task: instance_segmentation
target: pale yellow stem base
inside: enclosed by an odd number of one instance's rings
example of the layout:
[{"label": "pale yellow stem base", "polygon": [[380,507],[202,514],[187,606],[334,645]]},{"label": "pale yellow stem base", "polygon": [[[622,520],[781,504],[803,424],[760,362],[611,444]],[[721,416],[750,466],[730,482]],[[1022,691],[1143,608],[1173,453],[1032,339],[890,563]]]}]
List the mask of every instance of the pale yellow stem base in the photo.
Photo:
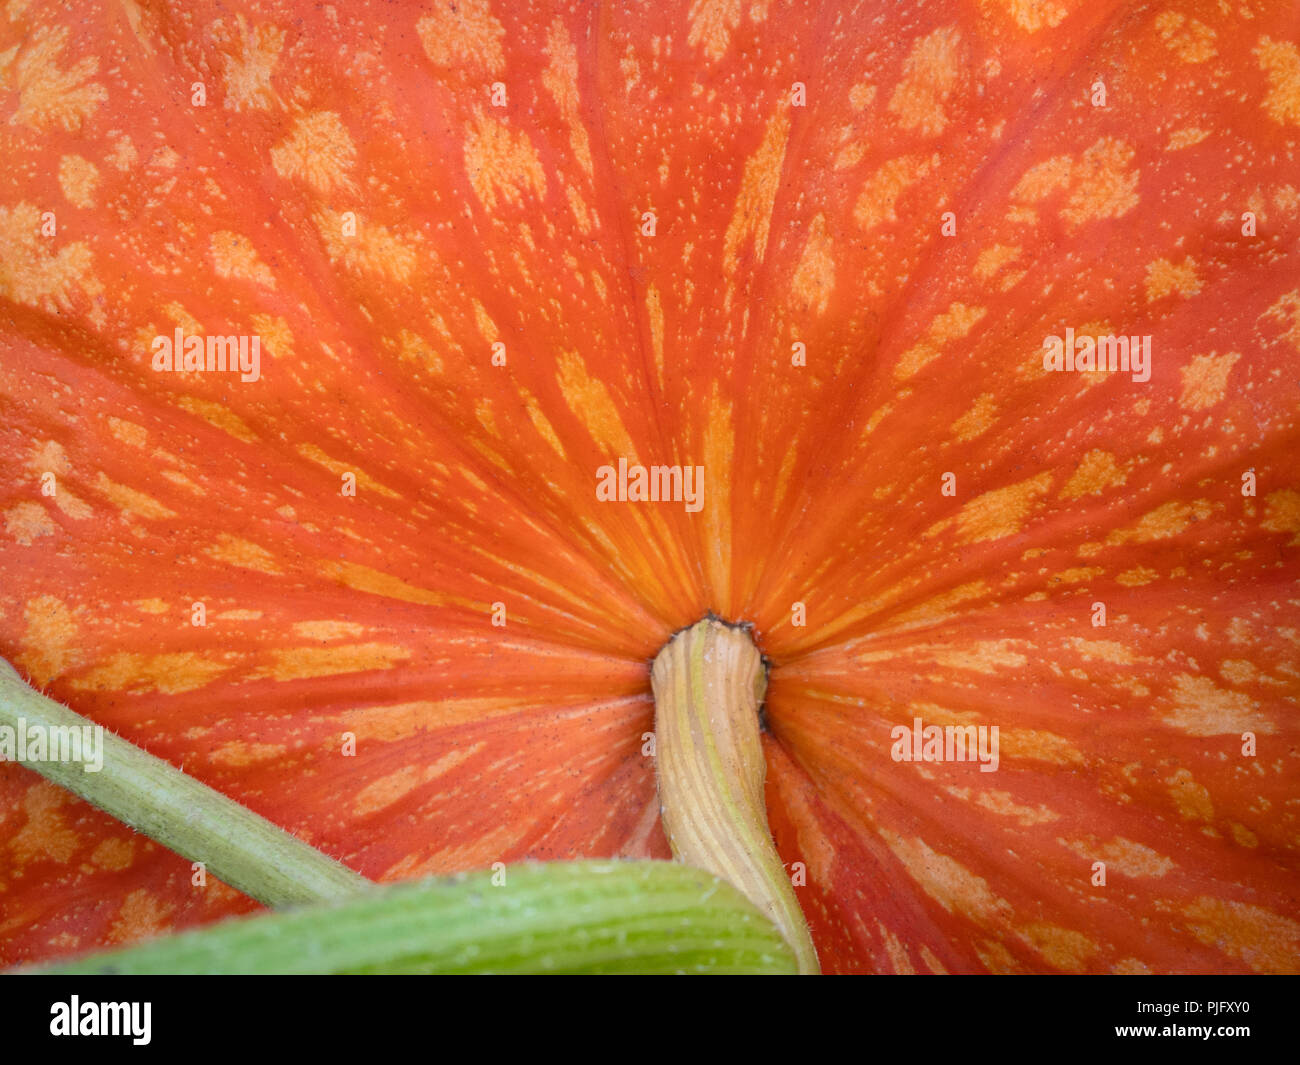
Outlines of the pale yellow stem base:
[{"label": "pale yellow stem base", "polygon": [[760,737],[759,707],[767,682],[761,655],[747,632],[709,617],[676,634],[654,659],[651,676],[656,706],[656,755],[661,812],[668,839],[677,861],[712,872],[737,887],[776,924],[796,954],[801,974],[820,972],[807,925],[770,834],[764,798],[765,763]]}]

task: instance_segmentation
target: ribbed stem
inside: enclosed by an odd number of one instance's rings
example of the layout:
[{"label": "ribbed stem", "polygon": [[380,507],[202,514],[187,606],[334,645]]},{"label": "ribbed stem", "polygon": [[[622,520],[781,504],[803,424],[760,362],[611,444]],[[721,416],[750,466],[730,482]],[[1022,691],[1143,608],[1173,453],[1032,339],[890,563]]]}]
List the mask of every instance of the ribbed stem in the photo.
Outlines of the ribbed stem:
[{"label": "ribbed stem", "polygon": [[656,757],[662,821],[676,859],[714,873],[740,889],[779,928],[796,954],[801,974],[819,972],[816,954],[805,920],[772,839],[767,819],[764,792],[766,766],[760,738],[759,706],[767,684],[762,658],[749,633],[709,617],[675,635],[657,656],[651,670],[656,709]]},{"label": "ribbed stem", "polygon": [[222,922],[212,927],[78,960],[46,970],[61,974],[209,974],[634,973],[643,974],[702,973],[791,974],[796,961],[778,930],[738,891],[705,872],[666,862],[580,862],[511,866],[502,874],[483,872],[452,878],[374,886],[354,899]]},{"label": "ribbed stem", "polygon": [[[369,887],[369,881],[236,802],[110,732],[102,730],[102,769],[88,772],[86,762],[23,758],[21,763],[187,859],[203,862],[209,874],[268,906],[275,907],[343,898]],[[9,664],[0,659],[0,725],[31,734],[37,726],[48,736],[51,728],[79,729],[96,728],[93,722],[29,687]]]}]

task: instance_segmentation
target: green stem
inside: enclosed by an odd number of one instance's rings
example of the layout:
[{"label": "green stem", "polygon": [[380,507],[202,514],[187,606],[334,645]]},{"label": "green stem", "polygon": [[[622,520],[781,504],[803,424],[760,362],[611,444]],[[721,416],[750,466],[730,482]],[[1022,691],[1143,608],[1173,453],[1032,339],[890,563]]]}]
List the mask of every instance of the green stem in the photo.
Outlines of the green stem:
[{"label": "green stem", "polygon": [[[24,765],[193,862],[203,862],[211,875],[266,905],[276,907],[348,897],[369,886],[369,881],[263,818],[156,757],[104,729],[102,733],[102,769],[90,772],[86,761],[21,760]],[[30,731],[39,725],[48,736],[51,728],[97,728],[94,723],[29,687],[9,664],[0,659],[0,726]]]},{"label": "green stem", "polygon": [[710,618],[676,634],[656,657],[651,671],[656,708],[656,759],[662,819],[676,860],[713,872],[737,887],[781,929],[797,957],[801,974],[820,971],[807,924],[774,844],[767,821],[764,791],[766,766],[760,738],[759,705],[767,683],[761,655],[747,632]]},{"label": "green stem", "polygon": [[738,891],[705,872],[668,862],[582,862],[513,866],[501,872],[378,886],[351,900],[238,919],[127,949],[97,955],[46,971],[62,974],[544,973],[794,973],[797,963],[779,932]]}]

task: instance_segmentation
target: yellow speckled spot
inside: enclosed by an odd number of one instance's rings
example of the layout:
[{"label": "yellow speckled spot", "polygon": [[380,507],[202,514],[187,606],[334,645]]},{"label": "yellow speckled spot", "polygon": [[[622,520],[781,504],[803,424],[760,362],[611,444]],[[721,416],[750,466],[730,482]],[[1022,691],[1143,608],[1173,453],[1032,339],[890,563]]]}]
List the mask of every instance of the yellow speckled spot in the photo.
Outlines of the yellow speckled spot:
[{"label": "yellow speckled spot", "polygon": [[426,55],[438,67],[462,67],[475,72],[497,75],[504,71],[505,63],[502,42],[504,27],[492,16],[488,0],[435,0],[432,14],[418,21],[416,28]]},{"label": "yellow speckled spot", "polygon": [[944,345],[954,340],[964,338],[970,331],[987,313],[984,307],[970,307],[954,301],[945,312],[936,316],[931,322],[924,339],[902,354],[894,369],[894,375],[897,380],[906,380],[940,355]]},{"label": "yellow speckled spot", "polygon": [[94,273],[91,252],[86,242],[72,242],[53,252],[50,240],[41,237],[41,212],[36,206],[23,202],[12,208],[0,208],[0,297],[49,313],[71,310],[73,297],[79,290],[90,296],[103,290]]},{"label": "yellow speckled spot", "polygon": [[745,163],[740,191],[724,239],[724,267],[729,275],[733,275],[738,267],[740,247],[752,239],[755,259],[760,263],[764,258],[773,209],[783,167],[790,126],[789,112],[783,108],[769,121],[760,147]]},{"label": "yellow speckled spot", "polygon": [[337,189],[352,191],[353,184],[347,172],[355,165],[356,149],[348,132],[337,112],[320,111],[298,117],[288,138],[271,149],[271,160],[276,171],[282,178],[302,180],[319,194],[326,195]]},{"label": "yellow speckled spot", "polygon": [[1117,575],[1116,582],[1126,587],[1139,587],[1151,583],[1159,577],[1158,572],[1147,567],[1138,566],[1127,570]]},{"label": "yellow speckled spot", "polygon": [[991,974],[1000,975],[1021,974],[1026,971],[1003,944],[990,940],[981,940],[973,944],[973,948],[985,969]]},{"label": "yellow speckled spot", "polygon": [[1070,156],[1054,156],[1031,167],[1020,179],[1011,194],[1012,198],[1023,203],[1038,203],[1056,191],[1068,187],[1073,164]]},{"label": "yellow speckled spot", "polygon": [[1072,171],[1071,188],[1066,205],[1060,213],[1067,222],[1076,227],[1090,221],[1121,217],[1138,204],[1138,174],[1131,167],[1136,152],[1124,142],[1110,138],[1102,138],[1087,149]]},{"label": "yellow speckled spot", "polygon": [[174,301],[166,304],[163,309],[169,318],[187,334],[204,335],[205,330],[201,322],[186,310],[183,305]]},{"label": "yellow speckled spot", "polygon": [[171,606],[164,600],[157,598],[149,598],[134,601],[133,605],[140,611],[144,613],[157,615],[167,613]]},{"label": "yellow speckled spot", "polygon": [[932,661],[949,669],[959,669],[991,674],[1007,669],[1018,669],[1026,665],[1028,660],[1023,654],[1011,649],[1011,640],[981,641],[964,648],[945,645],[921,645],[912,649],[911,656],[922,661]]},{"label": "yellow speckled spot", "polygon": [[1289,532],[1298,534],[1290,541],[1289,546],[1300,546],[1300,493],[1289,489],[1284,489],[1269,494],[1265,499],[1266,513],[1262,526],[1267,531],[1281,533]]},{"label": "yellow speckled spot", "polygon": [[1215,34],[1211,28],[1197,19],[1191,19],[1176,11],[1170,10],[1161,13],[1156,20],[1156,27],[1164,44],[1186,63],[1203,63],[1217,54],[1214,46]]},{"label": "yellow speckled spot", "polygon": [[[716,62],[726,54],[733,32],[739,25],[745,5],[743,0],[692,0],[688,15],[689,23],[687,42],[693,49],[702,46],[709,62]],[[765,17],[768,0],[760,0],[751,4],[751,17],[760,22]]]},{"label": "yellow speckled spot", "polygon": [[129,487],[114,482],[101,472],[96,478],[95,488],[123,513],[134,514],[144,518],[159,519],[175,517],[175,512],[147,495]]},{"label": "yellow speckled spot", "polygon": [[1194,520],[1204,520],[1213,512],[1209,503],[1202,499],[1191,503],[1172,501],[1164,504],[1140,518],[1135,524],[1127,528],[1112,531],[1105,541],[1108,546],[1115,546],[1127,543],[1145,543],[1174,537],[1185,531]]},{"label": "yellow speckled spot", "polygon": [[1100,950],[1099,945],[1082,933],[1058,926],[1045,923],[1033,923],[1023,928],[1018,935],[1046,960],[1049,965],[1064,972],[1080,973],[1085,970],[1089,958]]},{"label": "yellow speckled spot", "polygon": [[985,393],[976,398],[970,410],[954,421],[950,427],[958,442],[966,442],[976,438],[988,430],[996,422],[996,402],[992,394]]},{"label": "yellow speckled spot", "polygon": [[205,554],[221,562],[247,569],[272,575],[278,575],[282,572],[275,563],[271,553],[253,542],[224,533],[218,537],[217,543],[203,550]]},{"label": "yellow speckled spot", "polygon": [[285,32],[273,26],[265,25],[250,29],[243,15],[237,17],[238,41],[230,41],[225,60],[225,107],[238,111],[244,108],[267,110],[278,102],[271,80],[285,40]]},{"label": "yellow speckled spot", "polygon": [[165,694],[181,693],[203,687],[229,668],[226,664],[193,652],[155,654],[117,653],[81,677],[71,681],[72,687],[79,690],[98,691],[128,691],[139,694],[155,691]]},{"label": "yellow speckled spot", "polygon": [[288,324],[283,318],[265,314],[254,314],[251,319],[254,328],[261,339],[262,350],[278,359],[290,359],[293,355],[293,336]]},{"label": "yellow speckled spot", "polygon": [[113,837],[104,840],[96,846],[90,857],[91,863],[101,869],[114,872],[120,872],[130,867],[134,857],[134,845],[131,840]]},{"label": "yellow speckled spot", "polygon": [[235,414],[216,402],[191,396],[181,396],[176,401],[181,408],[203,419],[213,426],[246,443],[254,442],[257,438],[250,428]]},{"label": "yellow speckled spot", "polygon": [[1145,285],[1146,297],[1149,302],[1177,293],[1185,297],[1194,295],[1200,291],[1202,286],[1197,276],[1196,265],[1192,257],[1187,257],[1181,264],[1177,265],[1170,261],[1162,258],[1148,264]]},{"label": "yellow speckled spot", "polygon": [[71,467],[63,445],[55,440],[33,441],[31,453],[26,463],[27,470],[36,477],[47,471],[52,472],[61,477],[70,471]]},{"label": "yellow speckled spot", "polygon": [[1209,131],[1192,127],[1171,132],[1166,149],[1173,151],[1183,150],[1199,143],[1209,136]]},{"label": "yellow speckled spot", "polygon": [[223,621],[245,621],[258,620],[263,617],[263,612],[259,610],[247,609],[228,609],[209,615]]},{"label": "yellow speckled spot", "polygon": [[525,131],[512,132],[505,124],[479,110],[465,130],[464,163],[466,174],[478,199],[487,209],[492,210],[502,202],[519,207],[528,193],[541,200],[546,194],[546,177],[538,153]]},{"label": "yellow speckled spot", "polygon": [[567,404],[574,415],[587,429],[593,440],[603,447],[612,460],[625,456],[630,464],[636,464],[635,447],[621,419],[618,407],[611,398],[603,382],[589,373],[581,356],[574,352],[561,352],[557,360],[558,383]]},{"label": "yellow speckled spot", "polygon": [[496,696],[492,697],[423,701],[361,708],[344,712],[338,719],[340,727],[366,740],[388,742],[406,739],[422,731],[441,729],[514,713],[535,705],[535,701],[526,696]]},{"label": "yellow speckled spot", "polygon": [[138,154],[129,137],[123,133],[114,138],[112,148],[105,157],[105,162],[120,172],[126,172],[135,167],[138,161]]},{"label": "yellow speckled spot", "polygon": [[426,767],[410,765],[396,770],[374,781],[357,793],[353,803],[353,815],[360,817],[365,817],[389,806],[398,801],[417,787],[427,782]]},{"label": "yellow speckled spot", "polygon": [[1165,714],[1165,721],[1182,731],[1195,736],[1210,736],[1240,733],[1246,731],[1269,734],[1277,731],[1272,721],[1258,713],[1259,704],[1245,694],[1218,688],[1210,678],[1183,673],[1175,677],[1172,710]]},{"label": "yellow speckled spot", "polygon": [[735,443],[732,406],[715,383],[709,402],[704,441],[704,465],[707,487],[704,491],[704,541],[707,545],[705,563],[713,601],[726,602],[730,600],[732,560],[732,529],[731,478],[725,475],[708,477],[708,471],[728,471],[734,469]]},{"label": "yellow speckled spot", "polygon": [[416,788],[446,774],[480,752],[485,746],[482,742],[450,751],[427,766],[407,766],[374,781],[358,793],[354,801],[353,811],[356,816],[368,816],[397,802]]},{"label": "yellow speckled spot", "polygon": [[116,440],[129,446],[143,449],[148,443],[148,433],[144,426],[120,418],[109,416],[108,421],[109,431]]},{"label": "yellow speckled spot", "polygon": [[[1013,198],[1023,203],[1036,203],[1063,189],[1069,189],[1065,204],[1059,213],[1073,229],[1089,221],[1123,216],[1140,202],[1137,192],[1138,176],[1132,165],[1135,153],[1129,145],[1113,138],[1100,138],[1076,161],[1068,156],[1057,156],[1035,165],[1024,174],[1013,191]],[[1036,219],[1031,212],[1023,221],[1031,223]]]},{"label": "yellow speckled spot", "polygon": [[448,601],[445,596],[410,584],[398,578],[358,564],[341,562],[328,562],[321,566],[322,574],[347,586],[367,593],[414,603],[436,606],[443,605]]},{"label": "yellow speckled spot", "polygon": [[948,126],[943,107],[956,85],[962,65],[960,34],[955,26],[937,29],[914,44],[888,105],[888,110],[896,115],[901,128],[928,136],[938,135]]},{"label": "yellow speckled spot", "polygon": [[525,404],[525,408],[534,427],[547,443],[556,453],[562,461],[567,461],[567,456],[564,448],[553,427],[542,411],[541,406],[536,398],[525,390],[521,390],[521,397]]},{"label": "yellow speckled spot", "polygon": [[900,940],[877,922],[877,926],[880,931],[882,940],[889,958],[893,973],[897,975],[915,975],[916,971],[910,960],[906,948]]},{"label": "yellow speckled spot", "polygon": [[60,159],[58,174],[59,183],[65,197],[73,205],[80,208],[89,208],[93,206],[95,193],[100,178],[99,171],[93,163],[81,156],[69,154]]},{"label": "yellow speckled spot", "polygon": [[1127,475],[1126,471],[1117,464],[1113,455],[1100,449],[1093,449],[1086,453],[1081,460],[1078,467],[1062,489],[1059,495],[1060,499],[1071,500],[1090,494],[1095,495],[1100,494],[1109,488],[1124,485]]},{"label": "yellow speckled spot", "polygon": [[874,101],[877,91],[875,86],[866,82],[856,83],[850,90],[849,95],[850,106],[856,111],[863,111]]},{"label": "yellow speckled spot", "polygon": [[[1012,535],[1020,531],[1023,523],[1031,513],[1040,497],[1050,489],[1052,478],[1050,473],[1044,472],[1034,477],[1010,486],[986,492],[964,505],[957,517],[959,538],[965,543],[974,543]],[[938,525],[948,526],[950,519]]]},{"label": "yellow speckled spot", "polygon": [[1176,863],[1148,847],[1123,837],[1116,837],[1101,845],[1094,839],[1075,841],[1065,843],[1075,852],[1091,860],[1099,859],[1105,861],[1108,867],[1124,876],[1136,878],[1161,878],[1175,867]]},{"label": "yellow speckled spot", "polygon": [[660,294],[655,285],[651,284],[647,287],[646,298],[646,312],[651,334],[651,339],[655,362],[657,379],[661,389],[665,384],[664,317]]},{"label": "yellow speckled spot", "polygon": [[417,255],[414,247],[407,241],[395,235],[388,228],[371,224],[358,214],[356,218],[356,236],[346,236],[343,213],[325,210],[312,217],[325,243],[327,252],[332,262],[342,262],[350,272],[377,274],[402,283],[408,281],[417,263]]},{"label": "yellow speckled spot", "polygon": [[1281,336],[1300,352],[1300,290],[1294,290],[1282,296],[1267,309],[1262,318],[1280,323],[1286,330]]},{"label": "yellow speckled spot", "polygon": [[376,879],[382,882],[403,880],[473,868],[486,868],[490,863],[503,858],[508,862],[513,848],[529,833],[529,826],[521,819],[506,818],[499,828],[480,834],[467,843],[431,849],[432,853],[407,855],[379,874]]},{"label": "yellow speckled spot", "polygon": [[43,506],[33,502],[21,502],[7,509],[4,514],[6,535],[22,546],[31,546],[39,537],[54,535],[58,527]]},{"label": "yellow speckled spot", "polygon": [[1075,637],[1068,640],[1068,645],[1072,647],[1083,661],[1101,661],[1116,664],[1132,664],[1137,661],[1128,647],[1116,641],[1106,640],[1089,640]]},{"label": "yellow speckled spot", "polygon": [[174,907],[151,894],[146,889],[138,889],[131,892],[123,902],[116,918],[106,934],[107,941],[114,944],[123,944],[156,936],[168,928],[168,919]]},{"label": "yellow speckled spot", "polygon": [[824,215],[818,213],[810,225],[807,239],[793,279],[793,295],[798,303],[815,311],[818,316],[824,314],[835,285],[835,259],[833,245],[828,234]]},{"label": "yellow speckled spot", "polygon": [[1004,765],[1022,759],[1040,761],[1058,765],[1081,764],[1084,760],[1083,754],[1066,738],[1046,731],[1022,729],[1003,729],[1000,734],[1001,757]]},{"label": "yellow speckled spot", "polygon": [[1269,91],[1263,102],[1263,106],[1271,119],[1281,124],[1290,123],[1300,124],[1300,51],[1292,42],[1275,40],[1263,36],[1254,51],[1260,67],[1268,77]]},{"label": "yellow speckled spot", "polygon": [[1188,769],[1180,769],[1165,780],[1168,791],[1183,818],[1192,821],[1209,823],[1214,819],[1214,806],[1208,789],[1196,782]]},{"label": "yellow speckled spot", "polygon": [[432,345],[421,336],[403,327],[396,338],[383,338],[385,348],[396,353],[399,359],[404,363],[413,364],[432,374],[441,374],[444,368],[442,360]]},{"label": "yellow speckled spot", "polygon": [[366,633],[366,627],[358,623],[340,620],[320,620],[294,623],[293,632],[300,637],[325,641],[340,639],[346,637],[358,637]]},{"label": "yellow speckled spot", "polygon": [[1239,659],[1224,660],[1220,665],[1219,672],[1222,677],[1235,685],[1244,685],[1255,681],[1259,676],[1259,672],[1251,661]]},{"label": "yellow speckled spot", "polygon": [[30,675],[32,682],[38,687],[43,687],[77,662],[80,657],[77,647],[78,628],[73,613],[62,600],[50,595],[34,597],[26,603],[24,613],[26,628],[22,642],[23,650],[16,660]]},{"label": "yellow speckled spot", "polygon": [[908,188],[922,180],[938,162],[938,158],[929,159],[911,154],[888,161],[865,183],[857,199],[854,210],[854,219],[864,231],[868,231],[883,223],[897,221],[896,206],[899,198]]},{"label": "yellow speckled spot", "polygon": [[[582,235],[586,236],[597,226],[598,220],[595,212],[587,203],[578,189],[561,178],[561,182],[568,205]],[[604,285],[597,274],[593,274],[594,282],[598,290]]]},{"label": "yellow speckled spot", "polygon": [[1195,357],[1187,366],[1181,368],[1182,388],[1179,403],[1184,410],[1199,411],[1215,405],[1225,398],[1229,373],[1241,357],[1236,351],[1219,356],[1212,354]]},{"label": "yellow speckled spot", "polygon": [[281,682],[316,677],[379,670],[389,670],[398,662],[408,659],[412,653],[408,648],[398,645],[378,643],[324,647],[278,648],[271,651],[273,661],[251,675],[257,678],[271,678]]},{"label": "yellow speckled spot", "polygon": [[29,786],[23,799],[23,811],[26,816],[25,825],[9,840],[9,848],[15,864],[20,867],[33,861],[46,860],[65,865],[77,850],[79,835],[65,823],[62,807],[73,801],[73,797],[54,784],[41,780]]},{"label": "yellow speckled spot", "polygon": [[559,20],[554,20],[548,30],[546,52],[551,60],[542,77],[542,83],[555,101],[568,128],[570,146],[583,172],[590,178],[595,175],[588,134],[581,120],[579,109],[578,70],[577,49],[564,26]]},{"label": "yellow speckled spot", "polygon": [[210,758],[214,764],[232,767],[244,767],[283,757],[287,750],[284,744],[263,743],[241,740],[236,740],[224,743],[211,752]]},{"label": "yellow speckled spot", "polygon": [[1244,825],[1234,821],[1229,823],[1229,829],[1235,842],[1240,846],[1250,849],[1258,847],[1258,836]]},{"label": "yellow speckled spot", "polygon": [[953,859],[935,851],[921,839],[903,839],[884,832],[885,841],[920,887],[947,912],[959,914],[979,924],[1010,917],[1012,908],[1005,900],[997,897],[985,881]]},{"label": "yellow speckled spot", "polygon": [[1239,959],[1256,971],[1293,974],[1300,970],[1300,923],[1257,906],[1225,899],[1203,896],[1182,909],[1193,933],[1200,942]]},{"label": "yellow speckled spot", "polygon": [[1048,823],[1059,820],[1060,814],[1043,805],[1029,806],[1016,803],[1011,793],[1002,791],[986,791],[978,793],[976,800],[978,805],[998,815],[1013,818],[1020,824],[1027,827],[1032,825]]},{"label": "yellow speckled spot", "polygon": [[68,132],[76,132],[107,98],[107,92],[101,84],[85,81],[99,70],[99,60],[93,56],[84,57],[66,70],[60,68],[60,54],[68,43],[69,29],[65,26],[40,25],[35,29],[8,71],[8,85],[19,93],[19,104],[8,121],[43,132],[59,127]]},{"label": "yellow speckled spot", "polygon": [[891,624],[891,628],[899,629],[930,625],[954,616],[953,608],[959,604],[983,597],[988,594],[989,587],[986,581],[974,581],[959,586],[929,600],[896,616]]},{"label": "yellow speckled spot", "polygon": [[837,154],[833,164],[835,171],[852,168],[860,162],[869,146],[867,140],[853,140],[841,147]]},{"label": "yellow speckled spot", "polygon": [[991,280],[1004,266],[1018,258],[1022,252],[1020,246],[1012,246],[997,244],[983,250],[980,254],[973,269],[974,276],[981,281]]},{"label": "yellow speckled spot", "polygon": [[1060,571],[1053,577],[1054,582],[1065,584],[1083,583],[1094,579],[1105,571],[1099,567],[1074,567]]},{"label": "yellow speckled spot", "polygon": [[218,276],[224,279],[232,278],[250,282],[275,289],[275,278],[271,270],[260,260],[252,243],[247,237],[228,231],[218,231],[212,235],[210,242],[210,252],[215,270]]},{"label": "yellow speckled spot", "polygon": [[1052,0],[981,0],[981,6],[987,9],[1000,10],[1012,18],[1018,27],[1028,33],[1035,33],[1044,28],[1055,28],[1068,15],[1069,9],[1066,5]]}]

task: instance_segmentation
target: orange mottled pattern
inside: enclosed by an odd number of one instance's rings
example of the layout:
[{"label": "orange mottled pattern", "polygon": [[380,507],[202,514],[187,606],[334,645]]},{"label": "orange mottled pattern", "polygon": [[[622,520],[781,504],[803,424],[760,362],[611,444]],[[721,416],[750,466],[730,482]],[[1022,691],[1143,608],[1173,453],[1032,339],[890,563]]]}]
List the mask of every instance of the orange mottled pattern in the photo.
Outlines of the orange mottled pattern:
[{"label": "orange mottled pattern", "polygon": [[[1268,972],[1300,969],[1300,471],[1300,9],[1285,0],[1140,4],[982,0],[562,4],[467,0],[364,6],[282,2],[16,3],[0,13],[0,652],[39,688],[378,880],[539,858],[667,856],[643,734],[654,726],[646,664],[670,633],[707,612],[752,623],[774,666],[767,709],[770,819],[829,972]],[[190,865],[19,766],[0,764],[0,964],[53,958],[218,919],[255,904],[220,884],[192,887]],[[1153,336],[1151,376],[1044,371],[1042,340],[1074,332]],[[597,468],[627,462],[705,467],[703,506],[598,501]],[[892,760],[891,729],[924,723],[1000,728],[1000,766]],[[261,376],[153,370],[153,337],[258,335]]]}]

